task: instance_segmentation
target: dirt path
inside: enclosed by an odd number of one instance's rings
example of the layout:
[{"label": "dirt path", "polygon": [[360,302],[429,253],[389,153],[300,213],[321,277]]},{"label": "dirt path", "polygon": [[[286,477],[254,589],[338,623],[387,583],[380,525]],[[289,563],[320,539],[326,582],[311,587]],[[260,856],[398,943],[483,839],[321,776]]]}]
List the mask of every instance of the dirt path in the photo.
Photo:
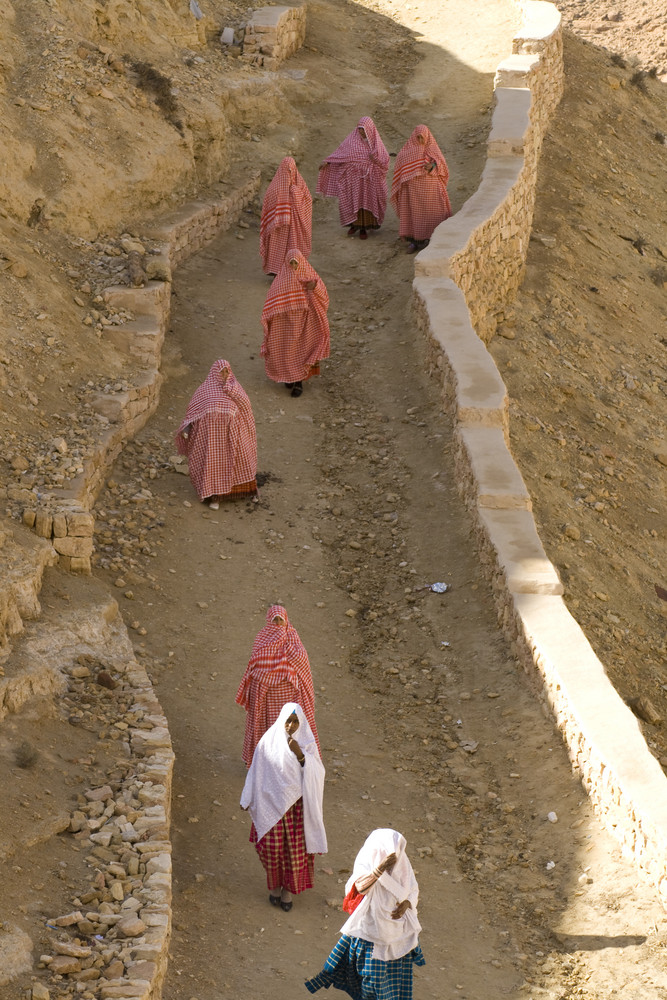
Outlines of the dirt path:
[{"label": "dirt path", "polygon": [[[661,909],[599,828],[550,722],[544,718],[497,629],[489,591],[478,575],[467,520],[453,485],[449,425],[440,412],[436,390],[423,376],[423,349],[407,314],[413,264],[398,245],[395,218],[364,245],[341,234],[334,202],[316,202],[313,262],[331,293],[332,359],[298,401],[265,379],[259,353],[261,308],[268,285],[257,258],[258,218],[248,214],[246,227],[226,235],[179,272],[160,411],[113,471],[114,486],[99,499],[99,531],[110,535],[100,575],[113,585],[169,719],[177,757],[174,808],[174,933],[165,1000],[218,1000],[222,997],[284,998],[305,995],[301,981],[319,970],[342,922],[338,904],[353,856],[371,827],[390,824],[404,832],[421,886],[420,915],[427,966],[418,973],[415,996],[444,998],[667,996],[658,948],[665,935]],[[432,105],[415,114],[435,59],[452,59],[432,42],[412,41],[395,22],[358,6],[314,3],[308,50],[289,65],[307,70],[306,81],[285,82],[293,108],[262,138],[275,163],[289,148],[313,188],[318,163],[365,112],[373,115],[392,153],[423,117],[449,150],[455,208],[475,188],[482,163],[478,136],[487,125],[493,67],[509,48],[503,37],[480,60],[477,30],[474,58],[459,50],[455,88],[427,93]],[[331,852],[316,863],[316,885],[286,916],[269,907],[262,869],[248,841],[248,821],[237,805],[245,770],[240,758],[244,717],[233,697],[268,603],[284,602],[311,656],[327,781],[325,812]],[[263,484],[259,506],[239,504],[211,512],[197,503],[187,478],[173,471],[171,438],[195,386],[219,356],[227,357],[254,404]],[[127,558],[137,552],[131,498],[140,487],[149,490],[153,529],[145,534],[145,553],[128,572]],[[443,24],[461,23],[465,5],[446,3]],[[414,589],[437,579],[448,582],[451,591],[441,596]],[[510,35],[508,4],[484,5],[501,15]],[[418,16],[429,17],[440,4],[431,3]],[[426,60],[411,73],[417,52]],[[363,42],[373,31],[373,53]]]}]

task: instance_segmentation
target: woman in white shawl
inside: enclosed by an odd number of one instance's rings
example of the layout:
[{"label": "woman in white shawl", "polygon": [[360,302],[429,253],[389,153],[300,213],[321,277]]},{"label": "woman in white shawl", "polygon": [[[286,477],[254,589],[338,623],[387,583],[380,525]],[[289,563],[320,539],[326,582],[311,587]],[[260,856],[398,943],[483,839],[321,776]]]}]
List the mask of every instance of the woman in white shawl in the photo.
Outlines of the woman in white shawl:
[{"label": "woman in white shawl", "polygon": [[313,734],[302,707],[295,703],[286,703],[275,722],[266,732],[255,749],[240,802],[243,809],[249,810],[252,820],[250,842],[254,844],[267,876],[270,903],[288,912],[292,907],[292,896],[312,887],[314,879],[314,855],[328,852],[322,812],[324,777],[325,772]]},{"label": "woman in white shawl", "polygon": [[417,918],[418,886],[407,854],[405,837],[392,829],[377,829],[371,833],[356,857],[352,874],[346,885],[346,896],[342,907],[351,915],[341,929],[342,936],[326,961],[323,971],[305,984],[311,993],[331,985],[358,1000],[412,1000],[413,963],[420,966],[425,964],[418,938],[421,927]]}]

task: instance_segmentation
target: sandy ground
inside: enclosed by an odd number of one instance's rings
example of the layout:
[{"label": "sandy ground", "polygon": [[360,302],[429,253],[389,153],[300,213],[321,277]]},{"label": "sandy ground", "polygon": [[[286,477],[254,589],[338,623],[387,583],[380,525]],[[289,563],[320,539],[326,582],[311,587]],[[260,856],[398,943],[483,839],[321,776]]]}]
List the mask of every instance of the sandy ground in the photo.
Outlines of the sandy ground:
[{"label": "sandy ground", "polygon": [[[415,998],[667,998],[662,907],[596,822],[552,725],[542,714],[496,626],[490,594],[477,572],[469,524],[453,485],[448,423],[440,412],[437,389],[422,376],[425,352],[407,311],[414,266],[398,243],[395,217],[364,244],[344,237],[333,202],[316,201],[313,261],[331,295],[332,358],[298,401],[265,379],[259,354],[261,309],[268,284],[259,267],[257,211],[184,267],[176,278],[173,325],[165,346],[165,385],[159,412],[114,469],[98,505],[98,578],[117,598],[169,719],[177,757],[174,806],[174,933],[165,1000],[306,996],[301,981],[319,970],[343,922],[339,904],[351,861],[370,828],[387,824],[403,831],[420,882],[425,968],[417,972]],[[392,153],[421,119],[430,125],[448,156],[454,209],[473,192],[481,174],[495,65],[508,52],[516,9],[502,0],[483,6],[494,27],[493,46],[480,46],[481,24],[458,30],[465,5],[449,3],[312,4],[307,46],[289,65],[306,76],[281,81],[287,101],[277,124],[247,122],[262,142],[242,148],[249,169],[262,165],[265,184],[282,155],[293,153],[313,190],[317,166],[364,113],[371,113]],[[284,602],[311,656],[327,781],[324,807],[331,852],[316,862],[316,885],[286,914],[269,907],[262,870],[248,839],[248,820],[237,805],[244,778],[241,750],[244,718],[233,698],[267,605]],[[550,242],[535,241],[515,321],[493,347],[515,399],[513,437],[546,537],[583,613],[589,602],[579,568],[597,577],[588,589],[613,594],[607,556],[597,533],[612,530],[589,515],[578,552],[557,553],[562,527],[577,517],[559,508],[561,486],[545,473],[567,454],[572,476],[588,469],[577,440],[572,453],[554,440],[556,458],[530,439],[556,423],[544,393],[528,396],[536,370],[549,370],[541,344],[547,280],[555,331],[566,331],[564,291],[594,251],[580,228],[556,270]],[[663,186],[657,166],[661,96],[630,83],[631,74],[597,49],[572,42],[567,51],[583,91],[570,88],[545,154],[535,231],[560,239],[573,155],[580,150],[584,172],[599,153],[587,124],[591,105],[606,113],[604,169],[618,169],[641,134],[646,172],[632,197],[651,247],[662,245],[657,221],[643,195],[657,200]],[[216,357],[227,357],[253,401],[259,439],[261,502],[206,510],[173,465],[173,435],[192,393]],[[638,464],[655,490],[659,411],[651,385],[664,291],[648,276],[612,264],[607,287],[594,275],[585,287],[605,288],[605,302],[634,324],[612,293],[614,273],[644,295],[633,337],[646,327],[653,338],[635,348],[645,400],[628,408],[656,438],[646,455],[629,420],[623,454]],[[601,616],[590,622],[592,640],[620,627],[619,648],[638,621],[646,641],[617,673],[642,684],[641,651],[657,656],[660,606],[647,610],[643,577],[632,563],[618,626]],[[57,862],[38,847],[24,860],[45,875],[31,878],[28,914],[55,906],[59,889],[77,890],[76,859],[60,839]],[[600,352],[594,329],[574,329],[577,372],[593,396],[611,389],[598,378]],[[89,756],[79,735],[57,794],[113,765],[110,758]],[[580,196],[583,225],[598,243],[610,238],[590,228],[607,206],[589,183]],[[590,420],[582,407],[569,422],[585,421],[585,446],[601,449],[610,422]],[[658,526],[649,522],[613,541],[619,558]],[[643,485],[620,467],[626,507],[644,504]],[[140,487],[151,491],[151,517],[136,517],[131,499]],[[33,722],[32,740],[63,731],[46,717]],[[7,895],[20,910],[23,873],[16,865]],[[47,603],[76,590],[53,573]],[[444,596],[416,589],[436,580],[449,583]],[[633,266],[660,267],[624,245]],[[585,512],[608,499],[581,494]],[[575,311],[592,323],[578,289]],[[625,213],[616,228],[634,236]],[[627,83],[600,83],[608,73]]]},{"label": "sandy ground", "polygon": [[[440,415],[436,390],[421,375],[424,354],[407,315],[413,264],[399,246],[395,218],[365,244],[349,240],[338,227],[335,203],[316,202],[313,262],[331,292],[332,359],[298,402],[265,379],[259,353],[259,316],[268,283],[258,268],[256,214],[245,216],[250,228],[226,235],[181,271],[166,365],[168,381],[159,413],[112,475],[117,487],[99,503],[110,519],[118,514],[117,499],[148,485],[164,526],[148,568],[160,591],[130,581],[132,598],[123,604],[128,623],[148,631],[142,643],[173,733],[178,761],[174,801],[175,915],[172,960],[164,994],[168,1000],[299,994],[302,979],[318,970],[342,922],[337,904],[354,854],[372,826],[393,825],[405,833],[421,885],[421,916],[427,967],[417,973],[416,997],[636,996],[667,987],[659,956],[663,913],[594,821],[557,736],[533,699],[496,628],[488,589],[478,577],[467,521],[453,487],[447,421]],[[310,653],[318,700],[317,715],[328,774],[325,806],[331,853],[318,861],[316,886],[285,916],[269,907],[262,870],[248,841],[248,821],[236,804],[245,775],[240,753],[244,717],[232,701],[254,637],[273,601],[284,602]],[[145,470],[174,454],[170,438],[194,389],[217,356],[227,356],[254,403],[260,449],[261,503],[208,510],[198,505],[186,478],[167,473],[150,482]],[[289,146],[313,188],[317,163],[364,111],[371,111],[392,152],[411,129],[410,103],[431,77],[427,61],[408,83],[400,59],[391,101],[369,71],[357,33],[348,34],[349,84],[342,103],[329,62],[332,9],[321,5],[307,41],[318,50],[319,80],[336,92],[335,103],[314,92],[316,115],[301,98],[306,129],[291,132]],[[461,140],[472,107],[489,107],[491,74],[473,70],[463,51],[451,73],[464,78],[455,101],[435,94],[427,117],[450,154],[454,198],[459,202],[474,187],[480,162]],[[441,597],[414,588],[443,579],[452,589]],[[280,129],[264,137],[281,156]],[[484,53],[489,72],[505,49]],[[431,37],[424,59],[442,57]],[[292,65],[309,69],[312,57],[305,52]]]}]

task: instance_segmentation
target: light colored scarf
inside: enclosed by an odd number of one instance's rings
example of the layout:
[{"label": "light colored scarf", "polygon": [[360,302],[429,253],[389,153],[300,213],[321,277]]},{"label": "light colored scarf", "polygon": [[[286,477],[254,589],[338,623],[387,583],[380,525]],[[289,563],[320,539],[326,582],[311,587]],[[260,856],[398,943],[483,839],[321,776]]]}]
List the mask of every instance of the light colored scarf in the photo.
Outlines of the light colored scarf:
[{"label": "light colored scarf", "polygon": [[[276,721],[265,733],[256,747],[240,801],[242,808],[249,809],[259,840],[280,820],[299,798],[303,798],[304,810],[304,829],[307,853],[325,854],[328,850],[322,808],[325,770],[320,758],[315,740],[302,707],[295,703],[287,703],[283,707]],[[303,768],[289,747],[285,724],[292,712],[296,714],[300,725],[293,735],[305,756]]]},{"label": "light colored scarf", "polygon": [[[418,887],[411,864],[407,856],[405,839],[398,831],[382,828],[375,830],[369,835],[355,860],[352,874],[346,885],[346,893],[350,891],[354,883],[363,876],[368,875],[391,853],[396,853],[397,859],[390,875],[385,871],[369,890],[341,929],[341,933],[355,937],[374,943],[372,958],[382,961],[390,961],[403,957],[416,947],[421,926],[417,918]],[[398,904],[407,899],[412,903],[401,918],[393,920],[391,914]]]}]

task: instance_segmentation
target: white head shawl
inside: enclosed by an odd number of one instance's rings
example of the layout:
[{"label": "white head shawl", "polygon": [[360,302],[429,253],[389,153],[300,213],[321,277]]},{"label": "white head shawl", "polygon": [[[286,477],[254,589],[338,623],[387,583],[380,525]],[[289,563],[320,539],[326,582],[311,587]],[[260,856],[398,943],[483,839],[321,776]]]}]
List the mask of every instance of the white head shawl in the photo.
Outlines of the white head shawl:
[{"label": "white head shawl", "polygon": [[[417,918],[418,887],[411,864],[407,856],[405,839],[398,831],[382,828],[374,831],[369,835],[355,860],[352,874],[346,885],[346,894],[360,877],[370,874],[390,853],[396,853],[397,860],[390,874],[384,872],[363,898],[341,929],[343,934],[364,939],[374,944],[372,958],[382,961],[391,961],[406,955],[416,947],[421,927]],[[391,914],[398,904],[407,899],[411,904],[402,917],[396,920],[392,919]]]},{"label": "white head shawl", "polygon": [[[299,798],[304,798],[304,829],[307,853],[327,853],[327,840],[323,822],[322,807],[325,769],[321,761],[314,737],[302,707],[295,703],[288,703],[283,706],[277,719],[262,737],[255,750],[240,802],[241,807],[249,809],[259,840],[278,822]],[[289,749],[285,723],[292,713],[297,715],[299,726],[293,735],[305,756],[303,768],[299,763],[295,754]]]}]

